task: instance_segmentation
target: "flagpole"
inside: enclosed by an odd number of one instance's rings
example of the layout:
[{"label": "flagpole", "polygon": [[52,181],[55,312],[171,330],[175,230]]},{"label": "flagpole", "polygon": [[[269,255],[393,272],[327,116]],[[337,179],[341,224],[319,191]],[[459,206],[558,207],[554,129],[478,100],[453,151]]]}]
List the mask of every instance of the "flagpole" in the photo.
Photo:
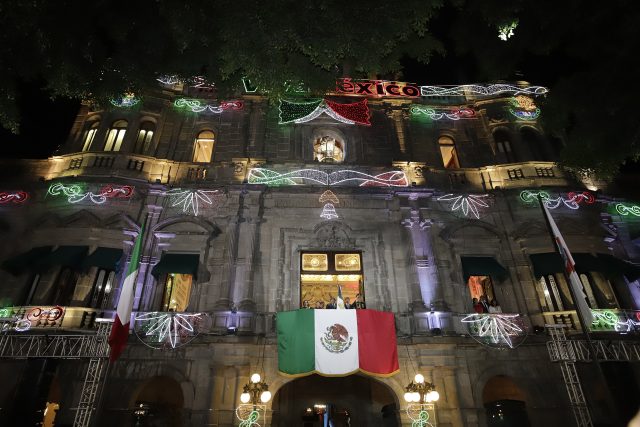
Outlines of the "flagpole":
[{"label": "flagpole", "polygon": [[[578,317],[581,327],[586,339],[591,355],[592,361],[596,367],[597,374],[606,391],[606,401],[609,411],[609,415],[613,420],[615,425],[617,425],[618,419],[615,403],[601,365],[597,355],[595,347],[592,341],[588,325],[578,303],[578,296],[571,285],[570,278],[568,277],[566,269],[563,269],[563,274],[567,282],[569,291],[573,300],[576,313]],[[551,238],[556,254],[562,257],[557,239],[553,233],[551,224],[549,219],[550,213],[545,208],[540,193],[537,197]]]}]

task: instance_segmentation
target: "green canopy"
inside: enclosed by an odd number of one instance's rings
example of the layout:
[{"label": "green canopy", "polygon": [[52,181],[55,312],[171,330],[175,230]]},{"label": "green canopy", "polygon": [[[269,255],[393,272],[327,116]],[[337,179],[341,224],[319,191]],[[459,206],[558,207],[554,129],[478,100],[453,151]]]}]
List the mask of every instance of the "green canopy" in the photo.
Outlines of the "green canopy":
[{"label": "green canopy", "polygon": [[90,254],[83,260],[82,265],[84,271],[93,266],[109,270],[116,270],[123,253],[123,249],[99,247],[95,251]]},{"label": "green canopy", "polygon": [[52,246],[43,246],[41,247],[35,247],[26,252],[15,256],[6,260],[2,263],[2,268],[14,275],[18,275],[30,270],[35,270],[36,262],[51,252]]},{"label": "green canopy", "polygon": [[461,257],[463,273],[464,273],[465,280],[470,276],[490,276],[501,281],[508,277],[508,271],[497,261],[492,257]]},{"label": "green canopy", "polygon": [[620,259],[608,254],[598,254],[598,258],[600,259],[603,273],[610,275],[622,274],[630,281],[634,281],[640,278],[640,266],[634,264],[625,260]]},{"label": "green canopy", "polygon": [[82,270],[82,263],[88,251],[88,246],[60,246],[54,250],[54,251],[39,259],[35,264],[35,268],[46,269],[55,266],[69,267],[78,271]]},{"label": "green canopy", "polygon": [[190,274],[196,277],[199,263],[199,254],[170,254],[164,253],[158,263],[152,268],[152,275],[157,278],[161,275],[171,273]]}]

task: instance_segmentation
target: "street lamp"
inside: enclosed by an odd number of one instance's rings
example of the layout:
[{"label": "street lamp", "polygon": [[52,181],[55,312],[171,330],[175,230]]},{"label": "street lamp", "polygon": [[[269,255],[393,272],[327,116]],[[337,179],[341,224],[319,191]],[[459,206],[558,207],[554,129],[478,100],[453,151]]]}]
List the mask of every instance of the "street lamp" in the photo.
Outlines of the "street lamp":
[{"label": "street lamp", "polygon": [[251,402],[255,408],[259,402],[265,403],[269,402],[272,396],[270,391],[268,391],[268,384],[262,381],[260,374],[255,373],[250,377],[250,382],[244,385],[243,392],[240,396],[240,401],[244,404]]},{"label": "street lamp", "polygon": [[435,402],[439,400],[439,393],[435,390],[435,386],[431,383],[425,381],[424,376],[420,374],[416,374],[414,378],[405,389],[404,400],[409,403],[418,403],[422,404]]}]

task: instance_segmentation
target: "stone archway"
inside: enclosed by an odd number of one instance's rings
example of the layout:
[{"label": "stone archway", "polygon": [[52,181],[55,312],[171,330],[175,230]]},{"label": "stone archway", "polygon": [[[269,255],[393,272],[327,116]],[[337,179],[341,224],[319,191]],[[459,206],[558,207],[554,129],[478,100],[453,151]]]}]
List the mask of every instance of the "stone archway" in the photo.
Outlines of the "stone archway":
[{"label": "stone archway", "polygon": [[504,375],[497,375],[490,378],[486,383],[482,393],[483,403],[486,410],[487,422],[487,427],[526,427],[530,426],[526,409],[526,396],[522,389],[518,386],[512,378]]},{"label": "stone archway", "polygon": [[317,375],[311,375],[288,382],[278,390],[274,397],[272,405],[272,427],[286,427],[291,426],[318,427],[323,426],[322,416],[316,413],[322,411],[322,405],[326,405],[331,414],[334,427],[358,426],[362,425],[388,427],[400,426],[398,410],[399,406],[395,393],[385,384],[372,378],[359,375],[352,375],[345,377],[325,377]]},{"label": "stone archway", "polygon": [[142,403],[148,412],[137,421],[141,426],[168,427],[182,427],[182,415],[184,404],[184,396],[180,384],[175,380],[167,376],[154,376],[143,383],[135,394],[131,407],[138,408]]}]

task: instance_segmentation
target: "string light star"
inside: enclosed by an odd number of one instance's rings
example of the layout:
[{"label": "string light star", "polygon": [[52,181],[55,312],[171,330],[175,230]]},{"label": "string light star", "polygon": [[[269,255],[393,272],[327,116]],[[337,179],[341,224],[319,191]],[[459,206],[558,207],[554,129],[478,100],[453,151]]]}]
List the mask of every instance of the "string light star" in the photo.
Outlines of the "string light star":
[{"label": "string light star", "polygon": [[442,201],[452,201],[451,208],[452,211],[461,210],[465,217],[469,216],[469,212],[473,213],[476,219],[480,219],[480,214],[478,208],[488,208],[489,204],[485,201],[488,196],[487,194],[479,195],[461,195],[447,194],[439,197],[437,200]]},{"label": "string light star", "polygon": [[190,314],[171,312],[151,312],[138,315],[134,318],[139,324],[140,328],[144,330],[145,337],[153,337],[155,342],[168,344],[173,348],[185,343],[196,335],[197,335],[196,324],[202,320],[203,314],[200,313]]},{"label": "string light star", "polygon": [[469,324],[469,329],[472,335],[482,338],[488,338],[491,344],[505,344],[511,348],[514,348],[513,338],[521,337],[527,334],[524,329],[520,324],[519,314],[479,314],[475,313],[464,317],[461,322]]},{"label": "string light star", "polygon": [[191,211],[196,216],[198,216],[200,208],[200,203],[204,203],[213,207],[215,202],[217,206],[223,194],[220,190],[194,190],[177,188],[171,190],[166,193],[171,199],[171,202],[173,207],[181,205],[184,213],[188,213]]}]

